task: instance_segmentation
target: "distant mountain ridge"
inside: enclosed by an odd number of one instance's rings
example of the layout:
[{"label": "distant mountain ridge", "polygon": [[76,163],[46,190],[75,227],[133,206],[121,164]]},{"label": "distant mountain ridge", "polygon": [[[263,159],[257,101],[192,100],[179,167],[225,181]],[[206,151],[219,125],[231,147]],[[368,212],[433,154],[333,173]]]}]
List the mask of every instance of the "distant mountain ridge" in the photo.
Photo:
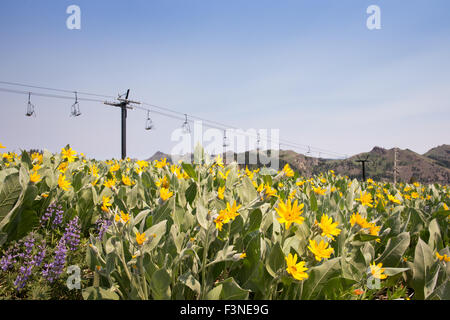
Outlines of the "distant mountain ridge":
[{"label": "distant mountain ridge", "polygon": [[[279,155],[279,167],[281,168],[287,163],[295,170],[299,172],[302,176],[308,177],[314,174],[330,170],[334,170],[336,174],[345,175],[354,178],[361,179],[361,164],[355,161],[367,157],[369,161],[366,165],[366,178],[371,178],[377,181],[393,181],[394,155],[396,149],[385,149],[381,147],[374,147],[371,151],[355,155],[347,159],[338,160],[309,157],[291,150],[280,150]],[[443,145],[433,148],[422,155],[408,149],[398,149],[398,159],[397,157],[398,175],[397,180],[400,182],[408,182],[418,181],[424,183],[431,183],[450,184],[450,145]],[[159,151],[147,160],[158,160],[165,157],[169,162],[172,157]],[[249,151],[244,154],[248,160]],[[255,168],[257,165],[249,165],[250,168]],[[234,160],[238,156],[234,153]],[[240,157],[245,156],[241,152]]]}]

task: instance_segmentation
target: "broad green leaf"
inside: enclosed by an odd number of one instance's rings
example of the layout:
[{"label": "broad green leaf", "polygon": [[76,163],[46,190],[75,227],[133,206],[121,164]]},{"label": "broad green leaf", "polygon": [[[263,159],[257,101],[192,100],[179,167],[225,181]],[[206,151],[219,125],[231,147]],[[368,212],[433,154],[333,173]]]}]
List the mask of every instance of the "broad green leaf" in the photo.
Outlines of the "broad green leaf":
[{"label": "broad green leaf", "polygon": [[222,286],[220,297],[221,300],[244,300],[248,299],[249,291],[250,290],[245,290],[240,287],[232,277],[220,282]]},{"label": "broad green leaf", "polygon": [[222,291],[223,285],[221,284],[219,284],[208,292],[206,296],[206,300],[220,300],[220,296]]},{"label": "broad green leaf", "polygon": [[261,225],[262,219],[262,213],[260,209],[255,209],[250,213],[249,222],[248,228],[246,230],[246,234],[250,233],[259,229]]},{"label": "broad green leaf", "polygon": [[311,210],[315,212],[319,211],[318,210],[317,200],[314,192],[312,191],[311,190],[310,196],[310,200]]},{"label": "broad green leaf", "polygon": [[148,229],[145,232],[146,236],[148,240],[144,246],[144,251],[148,252],[155,248],[159,243],[162,237],[165,235],[167,222],[166,220],[165,220],[153,225]]},{"label": "broad green leaf", "polygon": [[22,190],[22,188],[19,182],[19,175],[17,172],[6,177],[4,181],[1,185],[0,196],[0,221],[8,214],[18,200]]},{"label": "broad green leaf", "polygon": [[85,289],[83,289],[82,294],[84,300],[119,300],[119,296],[114,292],[108,289],[99,287],[94,287],[92,286]]},{"label": "broad green leaf", "polygon": [[389,239],[387,243],[384,251],[381,256],[376,259],[377,263],[381,262],[385,267],[396,267],[400,262],[403,255],[409,246],[410,242],[410,236],[408,232],[403,232],[397,236]]},{"label": "broad green leaf", "polygon": [[383,265],[384,273],[388,276],[393,276],[406,271],[411,270],[408,268],[392,268],[386,267],[386,269]]},{"label": "broad green leaf", "polygon": [[340,271],[340,256],[326,261],[319,266],[313,267],[309,270],[307,272],[309,276],[308,279],[304,280],[302,294],[302,299],[308,300],[320,298],[320,295],[323,289],[327,284],[329,280],[338,275]]},{"label": "broad green leaf", "polygon": [[185,192],[187,202],[192,205],[193,202],[197,194],[197,184],[195,183],[191,183],[187,190],[186,189],[186,194]]},{"label": "broad green leaf", "polygon": [[428,244],[430,248],[436,251],[440,251],[443,247],[443,243],[440,228],[437,219],[433,219],[430,223],[428,228],[429,230],[430,235],[429,239]]},{"label": "broad green leaf", "polygon": [[183,168],[186,173],[192,178],[196,181],[198,181],[198,177],[196,172],[192,165],[188,163],[184,163],[183,161],[182,166]]},{"label": "broad green leaf", "polygon": [[191,290],[195,292],[199,295],[201,291],[201,287],[200,283],[193,275],[191,271],[189,271],[179,277],[178,280],[183,284],[190,288]]},{"label": "broad green leaf", "polygon": [[276,277],[278,272],[279,271],[283,268],[285,267],[285,257],[282,250],[279,242],[277,242],[270,250],[270,252],[266,260],[266,268],[269,273],[272,277]]},{"label": "broad green leaf", "polygon": [[415,299],[422,300],[426,298],[426,294],[432,294],[425,291],[425,285],[431,280],[430,270],[436,259],[431,249],[420,237],[416,246],[415,251],[413,271],[413,279],[412,283],[415,293]]},{"label": "broad green leaf", "polygon": [[153,294],[153,297],[157,300],[166,300],[170,299],[171,295],[171,291],[170,286],[171,282],[171,278],[169,274],[166,269],[162,268],[154,272],[151,278],[150,285],[151,290]]},{"label": "broad green leaf", "polygon": [[206,230],[208,229],[209,223],[207,219],[208,214],[208,210],[203,206],[202,205],[198,205],[196,209],[196,216],[197,220],[201,227],[205,229]]}]

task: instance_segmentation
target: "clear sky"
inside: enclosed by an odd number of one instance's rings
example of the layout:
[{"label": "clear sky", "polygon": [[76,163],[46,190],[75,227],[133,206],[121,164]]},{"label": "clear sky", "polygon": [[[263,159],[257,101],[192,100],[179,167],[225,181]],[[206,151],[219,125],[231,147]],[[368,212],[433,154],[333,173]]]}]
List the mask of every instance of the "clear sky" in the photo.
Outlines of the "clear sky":
[{"label": "clear sky", "polygon": [[[280,136],[285,139],[350,155],[371,150],[374,146],[407,148],[422,153],[435,146],[450,142],[450,2],[446,0],[399,1],[331,0],[139,0],[117,1],[95,0],[47,1],[1,0],[0,5],[0,80],[112,95],[131,89],[131,98],[243,128],[280,128]],[[37,118],[24,117],[28,97],[0,91],[0,142],[10,151],[33,148],[47,149],[55,152],[67,144],[90,157],[101,159],[120,157],[120,113],[117,109],[93,102],[81,102],[82,117],[69,118],[71,101],[33,97]],[[146,159],[158,150],[170,152],[175,143],[170,140],[171,133],[183,122],[154,114],[155,130],[144,131],[146,112],[132,110],[128,117],[128,156]],[[81,7],[81,30],[68,30],[66,8],[73,3]],[[381,8],[381,30],[368,30],[366,8],[373,3]]]}]

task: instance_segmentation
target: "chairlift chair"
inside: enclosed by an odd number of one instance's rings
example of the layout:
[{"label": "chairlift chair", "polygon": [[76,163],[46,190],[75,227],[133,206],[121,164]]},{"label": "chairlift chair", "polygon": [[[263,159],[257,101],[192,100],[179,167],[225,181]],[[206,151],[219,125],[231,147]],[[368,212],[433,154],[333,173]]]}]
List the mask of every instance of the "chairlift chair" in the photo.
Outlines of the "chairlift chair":
[{"label": "chairlift chair", "polygon": [[36,116],[35,111],[35,107],[31,102],[31,94],[30,92],[28,96],[28,100],[26,116],[30,117],[34,115],[35,116]]},{"label": "chairlift chair", "polygon": [[185,120],[183,124],[182,125],[182,129],[184,134],[189,134],[191,132],[187,117],[187,114],[185,114]]},{"label": "chairlift chair", "polygon": [[71,112],[70,116],[72,116],[76,117],[81,115],[81,113],[79,103],[77,97],[77,92],[75,92],[75,102],[71,107]]},{"label": "chairlift chair", "polygon": [[145,130],[149,130],[153,129],[154,125],[152,119],[150,117],[150,111],[147,112],[147,117],[146,121]]}]

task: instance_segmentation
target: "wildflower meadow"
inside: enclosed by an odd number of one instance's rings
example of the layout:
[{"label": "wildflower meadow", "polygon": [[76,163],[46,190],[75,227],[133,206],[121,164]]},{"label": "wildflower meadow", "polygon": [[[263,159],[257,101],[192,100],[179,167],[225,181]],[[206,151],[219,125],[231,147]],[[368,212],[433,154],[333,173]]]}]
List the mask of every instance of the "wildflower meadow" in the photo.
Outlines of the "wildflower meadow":
[{"label": "wildflower meadow", "polygon": [[58,153],[3,153],[0,162],[0,298],[5,299],[78,299],[140,300],[169,299],[186,300],[257,299],[272,300],[339,299],[352,300],[395,299],[450,299],[449,205],[450,197],[448,186],[436,184],[427,185],[353,180],[330,171],[311,177],[303,177],[286,165],[278,171],[265,168],[253,169],[233,163],[225,164],[220,156],[210,157],[199,147],[195,152],[197,163],[170,163],[165,159],[151,162],[133,159],[101,161],[90,159],[67,146]]}]

